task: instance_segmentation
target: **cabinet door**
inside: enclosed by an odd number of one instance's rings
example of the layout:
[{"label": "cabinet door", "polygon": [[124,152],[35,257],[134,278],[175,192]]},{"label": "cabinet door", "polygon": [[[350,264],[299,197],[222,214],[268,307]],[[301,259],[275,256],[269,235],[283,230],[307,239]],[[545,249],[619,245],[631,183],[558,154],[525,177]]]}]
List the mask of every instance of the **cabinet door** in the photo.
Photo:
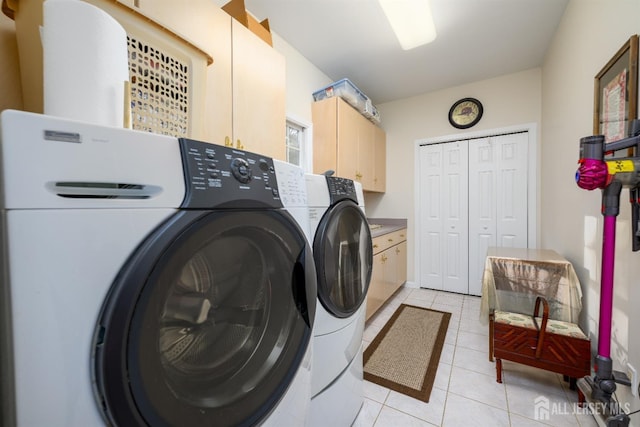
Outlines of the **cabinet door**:
[{"label": "cabinet door", "polygon": [[383,257],[384,251],[373,256],[372,274],[366,302],[366,319],[369,319],[385,302],[384,280],[385,274]]},{"label": "cabinet door", "polygon": [[232,18],[221,9],[217,8],[209,25],[210,37],[213,48],[212,54],[214,61],[207,69],[205,109],[205,120],[203,120],[205,128],[205,140],[220,145],[230,145],[233,140],[232,127],[232,110],[233,106],[232,99],[232,69],[231,46],[231,26]]},{"label": "cabinet door", "polygon": [[386,192],[386,134],[384,130],[375,125],[373,126],[374,132],[374,171],[373,169],[374,175],[373,186],[372,191],[381,192]]},{"label": "cabinet door", "polygon": [[396,262],[396,288],[398,288],[404,284],[407,280],[408,275],[407,270],[407,242],[405,241],[393,247],[397,259]]},{"label": "cabinet door", "polygon": [[397,283],[398,257],[395,250],[397,245],[384,251],[382,260],[384,268],[384,301],[388,300],[398,287]]},{"label": "cabinet door", "polygon": [[286,160],[285,134],[286,116],[286,102],[285,61],[282,55],[233,18],[232,23],[232,74],[233,114],[233,143],[234,147],[258,153],[281,160]]},{"label": "cabinet door", "polygon": [[338,99],[337,137],[337,176],[348,178],[362,183],[364,190],[372,190],[374,185],[374,133],[373,124],[343,100]]},{"label": "cabinet door", "polygon": [[360,127],[359,113],[344,101],[338,98],[337,103],[337,166],[336,175],[341,177],[359,181],[361,174],[358,165],[358,143]]},{"label": "cabinet door", "polygon": [[328,170],[337,171],[337,120],[338,116],[337,109],[337,100],[334,98],[330,98],[312,103],[313,141],[313,172],[317,174],[321,174]]},{"label": "cabinet door", "polygon": [[374,152],[375,148],[374,137],[374,128],[375,126],[359,113],[358,114],[357,122],[358,120],[358,167],[357,165],[359,180],[363,186],[363,190],[373,190],[374,186],[374,180],[375,176],[374,169]]},{"label": "cabinet door", "polygon": [[[132,9],[178,35],[213,56],[212,50],[217,40],[211,36],[211,27],[218,23],[210,21],[217,15],[217,11],[225,13],[229,17],[220,7],[210,0],[117,0],[117,2]],[[217,61],[217,57],[213,58]]]}]

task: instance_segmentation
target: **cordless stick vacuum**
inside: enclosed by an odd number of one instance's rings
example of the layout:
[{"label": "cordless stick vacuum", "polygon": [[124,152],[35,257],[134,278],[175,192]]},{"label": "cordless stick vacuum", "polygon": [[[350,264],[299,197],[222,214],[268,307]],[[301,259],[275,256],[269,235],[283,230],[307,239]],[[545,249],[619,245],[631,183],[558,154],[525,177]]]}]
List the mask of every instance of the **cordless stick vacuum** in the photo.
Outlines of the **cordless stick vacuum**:
[{"label": "cordless stick vacuum", "polygon": [[629,188],[632,207],[633,251],[640,250],[640,238],[638,223],[640,208],[638,197],[640,186],[640,157],[629,157],[604,160],[605,153],[613,153],[633,147],[640,147],[640,120],[634,120],[632,124],[631,137],[605,144],[605,137],[601,135],[585,137],[580,140],[580,166],[576,174],[576,180],[579,187],[587,190],[602,189],[602,214],[604,218],[598,344],[598,353],[595,359],[595,376],[584,378],[578,381],[578,386],[588,399],[596,404],[597,416],[601,416],[607,427],[625,427],[629,425],[629,416],[623,411],[613,397],[617,384],[631,385],[625,373],[613,370],[610,354],[613,298],[616,225],[616,218],[619,213],[621,188]]}]

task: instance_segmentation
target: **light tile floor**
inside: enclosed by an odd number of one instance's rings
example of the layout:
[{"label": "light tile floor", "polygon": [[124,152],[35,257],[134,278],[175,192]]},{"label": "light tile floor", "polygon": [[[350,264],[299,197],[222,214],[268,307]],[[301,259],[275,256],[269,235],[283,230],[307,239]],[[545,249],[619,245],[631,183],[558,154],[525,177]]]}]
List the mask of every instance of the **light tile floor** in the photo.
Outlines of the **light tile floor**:
[{"label": "light tile floor", "polygon": [[[429,404],[366,381],[364,385],[365,402],[353,427],[430,427],[434,426],[453,427],[491,426],[518,427],[551,426],[565,427],[574,426],[598,426],[594,418],[577,407],[577,392],[570,390],[561,375],[507,361],[503,361],[503,384],[496,383],[495,363],[488,360],[488,326],[480,323],[480,298],[425,289],[402,288],[366,324],[363,340],[365,348],[385,324],[401,303],[419,306],[452,313]],[[542,421],[536,420],[536,402],[544,405],[543,397],[548,399],[549,417]]]}]

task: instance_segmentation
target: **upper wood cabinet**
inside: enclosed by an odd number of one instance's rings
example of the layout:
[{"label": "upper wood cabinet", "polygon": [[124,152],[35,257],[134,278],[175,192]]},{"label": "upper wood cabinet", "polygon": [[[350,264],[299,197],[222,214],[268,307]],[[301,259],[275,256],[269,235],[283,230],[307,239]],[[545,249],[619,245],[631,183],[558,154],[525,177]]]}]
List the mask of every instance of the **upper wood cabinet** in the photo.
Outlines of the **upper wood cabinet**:
[{"label": "upper wood cabinet", "polygon": [[[211,0],[116,0],[116,2],[129,8],[152,20],[211,55],[213,42],[210,37],[211,19],[221,9]],[[171,33],[167,33],[167,37],[172,37]]]},{"label": "upper wood cabinet", "polygon": [[337,176],[347,178],[361,182],[365,191],[385,192],[386,175],[386,137],[384,131],[376,126],[338,96],[312,103],[313,133],[313,153],[314,173],[322,173],[328,170],[334,170]]},{"label": "upper wood cabinet", "polygon": [[263,154],[276,159],[286,160],[285,132],[286,128],[286,73],[284,56],[278,52],[236,20],[232,18],[232,55],[233,139],[235,147]]},{"label": "upper wood cabinet", "polygon": [[118,0],[118,1],[161,24],[194,43],[213,57],[213,63],[206,68],[206,79],[197,90],[205,92],[204,123],[203,135],[206,141],[251,151],[282,160],[286,159],[285,135],[286,115],[286,102],[285,57],[216,5],[210,0],[179,0],[173,1],[141,0]]},{"label": "upper wood cabinet", "polygon": [[207,71],[207,91],[205,112],[206,118],[205,133],[209,141],[262,154],[277,159],[286,160],[285,134],[286,116],[286,101],[285,60],[282,55],[225,12],[219,9],[212,25],[212,36],[216,41],[213,53],[214,63]]}]

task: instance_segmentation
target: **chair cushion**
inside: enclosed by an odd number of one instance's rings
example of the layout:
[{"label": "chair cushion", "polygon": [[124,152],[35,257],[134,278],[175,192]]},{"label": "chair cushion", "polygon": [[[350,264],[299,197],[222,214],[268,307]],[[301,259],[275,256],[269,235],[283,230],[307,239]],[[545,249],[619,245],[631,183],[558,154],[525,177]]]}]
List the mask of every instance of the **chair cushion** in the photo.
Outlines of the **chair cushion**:
[{"label": "chair cushion", "polygon": [[[550,333],[588,340],[587,337],[577,324],[552,319],[548,319],[547,324],[547,332]],[[494,322],[505,324],[536,330],[536,327],[531,316],[518,313],[495,311],[494,314]],[[542,324],[542,317],[535,317],[538,325]]]}]

